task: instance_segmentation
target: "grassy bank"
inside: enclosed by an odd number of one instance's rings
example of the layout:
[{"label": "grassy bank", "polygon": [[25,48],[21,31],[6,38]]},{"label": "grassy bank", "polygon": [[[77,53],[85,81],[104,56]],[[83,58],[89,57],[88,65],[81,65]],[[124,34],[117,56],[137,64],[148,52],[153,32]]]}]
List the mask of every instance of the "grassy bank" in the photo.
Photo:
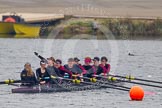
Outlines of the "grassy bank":
[{"label": "grassy bank", "polygon": [[[94,35],[93,24],[93,22],[96,22],[98,26],[98,30],[94,33],[98,36],[97,38],[101,39],[105,39],[104,35],[111,35],[119,39],[127,39],[139,37],[162,37],[162,20],[160,19],[154,19],[150,20],[146,19],[137,19],[121,18],[116,19],[112,18],[108,19],[95,19],[97,20],[92,19],[80,18],[81,19],[73,18],[72,19],[68,19],[64,25],[63,23],[63,26],[59,34],[60,36],[60,38],[66,38],[64,39],[70,38],[76,35],[84,34],[88,34],[87,37],[85,36],[84,38],[89,38],[90,35]],[[59,36],[58,37],[59,39]],[[79,39],[79,36],[78,37]]]}]

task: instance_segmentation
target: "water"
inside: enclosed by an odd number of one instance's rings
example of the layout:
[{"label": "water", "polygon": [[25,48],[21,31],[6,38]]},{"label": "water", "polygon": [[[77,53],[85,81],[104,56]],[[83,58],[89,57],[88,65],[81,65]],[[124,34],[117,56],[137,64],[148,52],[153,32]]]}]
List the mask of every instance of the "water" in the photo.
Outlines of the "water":
[{"label": "water", "polygon": [[[0,38],[0,80],[2,81],[9,78],[19,79],[19,73],[23,68],[24,62],[30,62],[34,70],[39,66],[39,59],[32,52],[36,51],[45,57],[53,56],[56,58],[61,58],[65,64],[69,57],[79,57],[83,61],[84,56],[88,56],[92,57],[97,56],[101,57],[103,55],[108,57],[111,64],[112,68],[111,72],[116,74],[123,75],[128,75],[130,74],[140,78],[162,81],[162,75],[161,77],[162,69],[162,42],[157,40],[152,41],[152,40],[131,41],[123,40],[63,40],[41,39],[6,39]],[[111,89],[107,89],[87,91],[74,92],[64,93],[36,94],[11,94],[11,89],[16,87],[5,85],[0,85],[0,102],[1,108],[27,108],[31,107],[38,108],[52,108],[56,107],[63,108],[65,107],[70,108],[78,107],[77,108],[123,108],[162,108],[162,96],[161,98],[162,93],[161,89],[154,88],[142,86],[146,92],[151,92],[156,93],[151,95],[145,95],[144,101],[130,101],[129,94],[126,92]],[[135,56],[128,56],[128,52],[135,54]],[[130,84],[126,84],[126,86],[133,86]]]}]

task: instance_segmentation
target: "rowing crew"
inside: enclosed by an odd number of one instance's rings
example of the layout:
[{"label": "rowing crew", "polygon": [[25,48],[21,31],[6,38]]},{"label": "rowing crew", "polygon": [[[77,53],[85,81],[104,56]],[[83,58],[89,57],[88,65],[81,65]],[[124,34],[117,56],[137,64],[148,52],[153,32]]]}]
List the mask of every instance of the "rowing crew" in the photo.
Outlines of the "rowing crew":
[{"label": "rowing crew", "polygon": [[[100,58],[98,57],[94,57],[92,60],[90,57],[86,57],[84,60],[84,65],[82,65],[78,62],[80,61],[77,57],[75,58],[70,58],[68,59],[68,63],[63,66],[62,63],[63,62],[59,59],[55,60],[53,57],[47,58],[47,63],[46,60],[41,60],[40,63],[40,68],[36,69],[36,76],[31,67],[31,65],[30,63],[26,63],[24,66],[24,70],[21,73],[21,77],[22,85],[29,85],[29,86],[37,84],[43,84],[52,83],[53,79],[52,81],[51,76],[55,76],[67,78],[73,79],[77,77],[72,77],[75,76],[82,76],[91,78],[95,75],[106,75],[109,73],[110,69],[110,64],[107,63],[108,61],[107,57],[103,56],[100,61]],[[83,82],[83,79],[79,79],[82,80]],[[93,60],[93,65],[92,63]],[[99,62],[101,61],[101,63]]]}]

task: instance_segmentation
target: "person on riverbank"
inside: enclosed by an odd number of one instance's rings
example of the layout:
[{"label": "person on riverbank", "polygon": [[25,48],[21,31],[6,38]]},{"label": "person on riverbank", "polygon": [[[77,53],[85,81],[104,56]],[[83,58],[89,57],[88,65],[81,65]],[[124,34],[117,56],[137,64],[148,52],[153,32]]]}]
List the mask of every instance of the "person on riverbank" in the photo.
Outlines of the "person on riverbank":
[{"label": "person on riverbank", "polygon": [[109,66],[111,65],[107,63],[108,61],[107,57],[103,56],[102,58],[101,56],[101,64],[98,66],[102,67],[103,71],[103,75],[107,75],[110,71],[111,66]]},{"label": "person on riverbank", "polygon": [[59,71],[62,76],[62,77],[67,78],[72,78],[72,72],[64,68],[66,67],[62,66],[62,62],[59,58],[58,60],[57,58],[55,67],[58,69],[59,69]]},{"label": "person on riverbank", "polygon": [[37,84],[37,80],[36,79],[35,74],[32,69],[31,66],[31,64],[30,63],[26,63],[24,66],[24,68],[20,75],[22,84],[21,85],[25,86],[29,86],[36,85]]},{"label": "person on riverbank", "polygon": [[92,21],[92,26],[93,34],[96,35],[98,30],[98,25],[96,21],[96,19],[94,19],[93,23]]},{"label": "person on riverbank", "polygon": [[39,67],[36,71],[37,80],[38,80],[40,84],[45,84],[49,83],[51,79],[49,73],[48,73],[46,68],[47,64],[46,61],[42,60],[40,62],[40,69]]}]

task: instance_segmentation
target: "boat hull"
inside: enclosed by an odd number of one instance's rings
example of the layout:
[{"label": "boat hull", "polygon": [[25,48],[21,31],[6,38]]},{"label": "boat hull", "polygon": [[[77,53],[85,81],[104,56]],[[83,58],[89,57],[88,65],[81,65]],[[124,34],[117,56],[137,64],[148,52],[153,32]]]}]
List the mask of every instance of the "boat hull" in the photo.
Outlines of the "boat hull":
[{"label": "boat hull", "polygon": [[7,22],[0,22],[0,34],[15,34],[15,32],[14,28],[13,23]]},{"label": "boat hull", "polygon": [[[96,85],[90,84],[76,84],[70,83],[66,83],[64,84],[60,84],[44,85],[38,85],[31,87],[24,86],[17,88],[12,89],[12,93],[44,93],[59,92],[63,92],[76,91],[91,90],[95,89],[108,88],[113,86],[111,85],[112,86],[108,85],[107,87],[99,86],[95,84]],[[121,82],[114,82],[111,84],[119,85],[123,85],[123,83]]]},{"label": "boat hull", "polygon": [[20,38],[22,36],[20,35],[25,35],[25,37],[29,37],[27,36],[32,37],[39,37],[39,35],[41,27],[39,26],[31,25],[27,24],[23,24],[15,23],[14,25],[14,29],[17,35],[18,33]]},{"label": "boat hull", "polygon": [[7,34],[14,34],[15,36],[15,38],[35,38],[39,37],[39,35],[41,28],[42,27],[30,24],[17,23],[9,22],[0,22],[0,33],[1,35],[4,34],[2,35]]}]

